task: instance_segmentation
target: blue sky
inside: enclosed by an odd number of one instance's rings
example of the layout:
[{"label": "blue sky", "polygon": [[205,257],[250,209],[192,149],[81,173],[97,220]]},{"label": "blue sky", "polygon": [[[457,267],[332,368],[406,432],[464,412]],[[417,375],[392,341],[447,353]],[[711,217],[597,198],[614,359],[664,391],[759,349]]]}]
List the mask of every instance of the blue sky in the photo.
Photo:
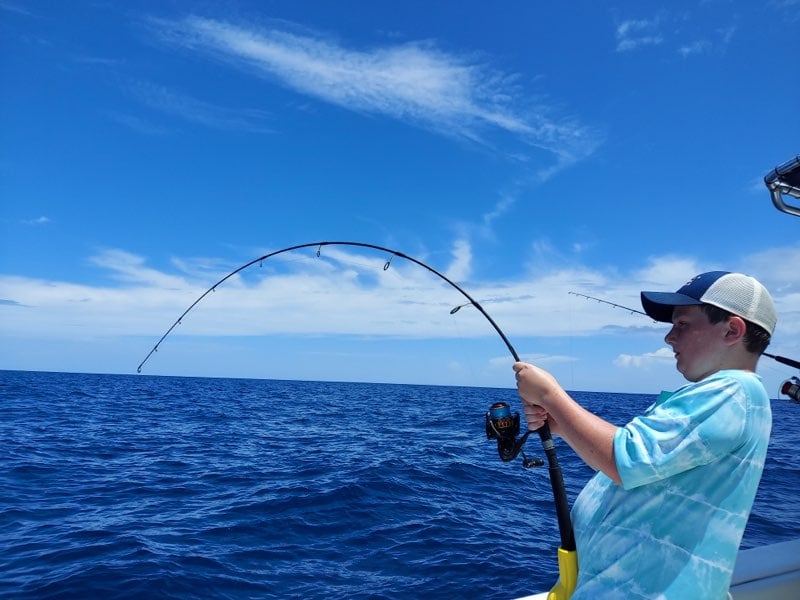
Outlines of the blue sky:
[{"label": "blue sky", "polygon": [[[570,294],[575,291],[639,309],[639,290],[673,290],[700,271],[739,270],[760,278],[772,291],[781,315],[771,352],[800,359],[800,220],[774,210],[762,178],[770,169],[800,153],[797,65],[800,1],[655,3],[429,2],[36,2],[0,0],[0,182],[0,369],[131,373],[186,306],[226,273],[265,253],[296,244],[330,240],[358,241],[388,247],[422,260],[463,286],[495,318],[520,355],[552,371],[568,389],[653,393],[682,384],[664,340],[666,325]],[[464,298],[418,266],[377,252],[330,246],[283,254],[245,271],[199,303],[144,367],[145,374],[196,375],[513,387],[512,359],[502,341],[474,308],[449,313]],[[759,367],[773,396],[792,370],[764,358]]]}]

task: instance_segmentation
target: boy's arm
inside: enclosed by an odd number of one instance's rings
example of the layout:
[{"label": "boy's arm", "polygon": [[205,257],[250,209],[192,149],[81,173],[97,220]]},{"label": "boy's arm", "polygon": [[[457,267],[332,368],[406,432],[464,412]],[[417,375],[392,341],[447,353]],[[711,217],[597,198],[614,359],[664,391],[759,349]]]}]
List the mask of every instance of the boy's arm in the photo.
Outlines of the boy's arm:
[{"label": "boy's arm", "polygon": [[552,375],[542,369],[526,363],[515,363],[514,368],[517,374],[518,390],[523,400],[528,423],[535,422],[540,415],[533,407],[539,405],[548,412],[548,422],[553,432],[561,436],[586,463],[595,470],[601,471],[618,484],[621,482],[614,455],[614,437],[617,427],[585,409],[569,396]]}]

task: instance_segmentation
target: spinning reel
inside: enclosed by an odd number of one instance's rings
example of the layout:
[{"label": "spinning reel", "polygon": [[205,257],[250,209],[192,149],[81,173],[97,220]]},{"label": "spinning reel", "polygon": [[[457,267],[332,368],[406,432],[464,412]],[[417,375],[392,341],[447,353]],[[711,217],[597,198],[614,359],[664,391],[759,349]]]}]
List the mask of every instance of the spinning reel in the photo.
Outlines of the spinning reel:
[{"label": "spinning reel", "polygon": [[787,396],[795,401],[800,402],[800,378],[795,376],[790,378],[789,380],[784,381],[781,387],[781,393]]},{"label": "spinning reel", "polygon": [[507,402],[496,402],[490,406],[485,416],[485,423],[487,439],[496,439],[500,458],[504,462],[509,462],[515,459],[518,455],[522,454],[524,468],[540,467],[545,462],[539,458],[529,458],[521,451],[531,432],[527,432],[517,439],[520,429],[520,413],[512,413]]}]

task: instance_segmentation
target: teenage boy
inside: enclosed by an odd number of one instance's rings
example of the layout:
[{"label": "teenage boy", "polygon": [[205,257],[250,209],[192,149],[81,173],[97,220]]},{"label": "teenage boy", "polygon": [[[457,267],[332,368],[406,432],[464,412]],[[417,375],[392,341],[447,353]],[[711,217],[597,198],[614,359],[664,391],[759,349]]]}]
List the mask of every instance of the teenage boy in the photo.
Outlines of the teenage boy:
[{"label": "teenage boy", "polygon": [[672,393],[662,393],[648,410],[620,428],[585,410],[569,396],[550,373],[520,361],[513,366],[529,429],[536,430],[546,421],[554,434],[560,435],[588,465],[598,471],[577,497],[572,512],[580,573],[573,599],[646,598],[715,600],[726,598],[737,553],[762,472],[771,428],[770,400],[755,370],[757,362],[769,342],[777,321],[773,300],[762,284],[744,274],[716,271],[698,275],[674,293],[641,292],[641,301],[646,313],[655,320],[673,324],[665,339],[674,351],[678,369],[690,383]]}]

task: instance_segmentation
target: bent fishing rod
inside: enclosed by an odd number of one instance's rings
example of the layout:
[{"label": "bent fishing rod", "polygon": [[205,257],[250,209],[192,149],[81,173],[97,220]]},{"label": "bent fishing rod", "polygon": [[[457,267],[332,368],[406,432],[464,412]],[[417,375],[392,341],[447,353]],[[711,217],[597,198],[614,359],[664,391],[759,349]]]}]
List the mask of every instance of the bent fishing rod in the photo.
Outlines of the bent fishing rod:
[{"label": "bent fishing rod", "polygon": [[[265,254],[235,269],[223,277],[204,292],[182,313],[157,342],[137,368],[138,373],[169,335],[202,300],[230,278],[254,265],[281,254],[306,248],[317,248],[316,255],[320,257],[322,248],[328,246],[345,246],[372,249],[391,255],[383,266],[384,271],[388,270],[394,257],[399,257],[423,268],[442,280],[462,294],[468,302],[451,310],[452,315],[462,307],[471,305],[481,313],[501,338],[515,361],[519,363],[520,357],[502,330],[481,304],[456,283],[434,268],[417,259],[402,252],[374,244],[349,241],[323,241],[294,245]],[[562,569],[562,549],[570,558],[565,560],[574,562],[576,572],[575,541],[563,478],[549,426],[547,422],[537,430],[548,462],[549,472],[561,542],[559,554],[559,569]],[[522,447],[531,432],[526,432],[520,439],[515,438],[519,431],[519,413],[512,415],[506,402],[494,403],[486,415],[486,438],[497,440],[500,457],[504,462],[514,460],[522,451]],[[536,462],[526,458],[523,466],[537,466]],[[557,598],[569,598],[570,588],[568,592]],[[570,574],[562,574],[562,580],[571,578]]]}]

